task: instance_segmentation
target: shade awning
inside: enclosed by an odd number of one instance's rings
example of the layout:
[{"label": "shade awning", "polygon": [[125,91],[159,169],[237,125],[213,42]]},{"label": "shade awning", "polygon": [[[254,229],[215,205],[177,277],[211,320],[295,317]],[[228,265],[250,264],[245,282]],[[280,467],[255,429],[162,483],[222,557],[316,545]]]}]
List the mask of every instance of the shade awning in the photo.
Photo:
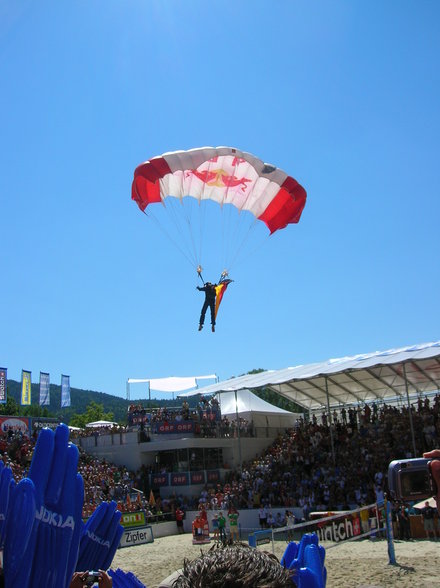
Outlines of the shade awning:
[{"label": "shade awning", "polygon": [[118,425],[118,423],[110,421],[104,420],[101,420],[92,422],[86,424],[86,427],[93,428],[106,427],[110,427]]},{"label": "shade awning", "polygon": [[139,379],[131,378],[127,380],[127,384],[129,385],[133,383],[148,383],[150,390],[161,392],[178,392],[197,387],[199,380],[213,379],[217,380],[216,374],[212,374],[210,375],[183,377],[177,377],[173,376],[162,378],[151,378]]},{"label": "shade awning", "polygon": [[440,341],[417,345],[363,354],[277,370],[266,371],[258,374],[246,375],[231,379],[199,389],[197,393],[205,395],[214,394],[218,392],[239,390],[245,388],[254,389],[268,387],[310,411],[339,407],[343,405],[398,399],[406,400],[407,390],[409,395],[423,394],[440,390]]}]

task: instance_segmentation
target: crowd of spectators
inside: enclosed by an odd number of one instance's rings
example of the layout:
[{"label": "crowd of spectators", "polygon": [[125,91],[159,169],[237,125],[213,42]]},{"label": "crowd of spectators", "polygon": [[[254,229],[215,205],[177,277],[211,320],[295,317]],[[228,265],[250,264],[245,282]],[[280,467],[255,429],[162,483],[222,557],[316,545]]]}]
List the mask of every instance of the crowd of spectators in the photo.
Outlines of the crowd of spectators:
[{"label": "crowd of spectators", "polygon": [[35,443],[35,437],[30,439],[19,429],[15,430],[9,427],[0,438],[0,457],[6,466],[11,468],[15,480],[18,481],[23,477],[23,472],[27,470],[30,464]]},{"label": "crowd of spectators", "polygon": [[188,422],[192,423],[192,431],[195,435],[206,438],[225,437],[235,437],[239,434],[244,437],[253,436],[254,432],[251,422],[246,419],[239,417],[237,425],[237,419],[221,415],[218,399],[214,396],[210,398],[202,398],[195,407],[191,408],[185,399],[180,407],[147,408],[140,404],[129,404],[127,417],[128,423],[128,430],[136,430],[141,432],[158,433],[160,427],[166,430],[171,423]]},{"label": "crowd of spectators", "polygon": [[[331,424],[325,412],[319,419],[314,415],[309,423],[301,419],[295,428],[280,436],[261,456],[243,465],[242,471],[231,471],[227,473],[225,483],[216,487],[205,487],[199,498],[208,509],[228,508],[231,503],[237,508],[257,508],[264,506],[291,508],[301,507],[306,517],[312,511],[346,510],[382,500],[387,489],[387,471],[389,462],[393,459],[412,457],[412,440],[408,408],[374,404],[332,413]],[[412,417],[417,455],[440,445],[440,394],[433,399],[419,399],[417,405],[412,407]]]},{"label": "crowd of spectators", "polygon": [[113,434],[122,434],[127,432],[127,427],[122,425],[116,424],[107,424],[109,425],[93,426],[94,427],[76,428],[70,427],[70,438],[73,439],[83,438],[93,436],[97,437],[98,436]]},{"label": "crowd of spectators", "polygon": [[[130,472],[124,467],[108,463],[80,451],[79,471],[83,476],[85,487],[84,516],[89,517],[102,500],[115,500],[123,513],[143,508],[149,520],[161,520],[172,516],[177,506],[185,509],[197,509],[201,503],[207,509],[219,510],[252,508],[265,509],[271,518],[271,507],[281,507],[289,512],[294,507],[302,508],[305,519],[310,511],[347,510],[380,501],[387,490],[387,467],[392,459],[412,457],[412,442],[408,408],[374,404],[334,412],[330,421],[326,413],[307,422],[300,418],[296,427],[279,436],[273,444],[259,456],[243,465],[242,470],[229,470],[222,484],[206,485],[200,494],[190,496],[174,495],[165,499],[149,490],[149,467],[143,466],[136,472]],[[431,399],[426,397],[411,408],[417,455],[440,446],[440,394]],[[31,460],[36,434],[29,439],[23,431],[5,431],[0,438],[0,457],[12,470],[16,481],[25,476]]]},{"label": "crowd of spectators", "polygon": [[[162,499],[159,495],[148,494],[148,468],[144,466],[134,473],[122,466],[117,466],[106,461],[94,457],[86,453],[79,447],[80,456],[78,466],[78,472],[82,475],[84,482],[84,494],[83,517],[87,518],[92,515],[98,505],[103,501],[113,500],[117,502],[119,510],[124,513],[137,511],[141,509],[145,511],[146,519],[150,522],[166,520],[174,520],[174,511],[178,503],[188,509],[188,503],[181,498]],[[26,476],[30,465],[37,437],[37,430],[30,438],[20,430],[9,429],[0,436],[0,457],[6,466],[10,467],[16,482]]]}]

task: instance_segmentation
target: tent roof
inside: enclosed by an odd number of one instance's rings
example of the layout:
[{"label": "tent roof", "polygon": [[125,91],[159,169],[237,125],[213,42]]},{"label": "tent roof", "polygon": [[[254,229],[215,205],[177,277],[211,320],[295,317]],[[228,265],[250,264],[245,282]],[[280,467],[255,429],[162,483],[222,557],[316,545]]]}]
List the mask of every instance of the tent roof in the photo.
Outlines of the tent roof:
[{"label": "tent roof", "polygon": [[162,392],[178,392],[191,389],[198,386],[198,380],[209,379],[218,379],[215,373],[210,375],[183,377],[177,377],[173,376],[164,378],[147,378],[143,379],[129,378],[127,381],[127,385],[134,383],[148,383],[151,390]]},{"label": "tent roof", "polygon": [[[266,414],[288,415],[292,416],[293,413],[275,406],[265,401],[254,394],[249,390],[245,389],[237,391],[237,405],[239,414],[253,412],[260,412]],[[220,394],[220,406],[222,415],[236,414],[235,391]]]},{"label": "tent roof", "polygon": [[119,423],[104,420],[100,420],[98,421],[97,421],[89,423],[86,424],[86,427],[100,427],[117,425]]},{"label": "tent roof", "polygon": [[253,389],[263,387],[268,387],[309,410],[321,410],[327,408],[327,392],[330,408],[337,407],[346,404],[352,404],[395,399],[402,399],[406,401],[407,395],[426,393],[440,390],[440,341],[412,346],[334,359],[316,363],[277,370],[271,370],[256,374],[250,374],[231,379],[199,389],[197,393],[205,395],[248,388]]}]

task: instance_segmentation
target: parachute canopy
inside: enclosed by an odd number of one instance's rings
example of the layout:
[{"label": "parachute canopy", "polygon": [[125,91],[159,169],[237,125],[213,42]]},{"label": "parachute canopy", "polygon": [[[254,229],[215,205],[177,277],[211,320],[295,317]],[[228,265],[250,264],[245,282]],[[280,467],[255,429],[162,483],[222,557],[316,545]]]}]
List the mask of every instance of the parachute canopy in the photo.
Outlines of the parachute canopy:
[{"label": "parachute canopy", "polygon": [[136,168],[132,185],[132,198],[143,212],[151,204],[164,202],[168,198],[182,199],[186,197],[191,197],[199,201],[212,200],[221,206],[229,204],[241,211],[248,211],[257,219],[265,223],[271,234],[289,224],[298,222],[306,202],[306,191],[295,179],[276,167],[265,163],[251,154],[229,147],[205,147],[186,151],[169,152],[151,159]]}]

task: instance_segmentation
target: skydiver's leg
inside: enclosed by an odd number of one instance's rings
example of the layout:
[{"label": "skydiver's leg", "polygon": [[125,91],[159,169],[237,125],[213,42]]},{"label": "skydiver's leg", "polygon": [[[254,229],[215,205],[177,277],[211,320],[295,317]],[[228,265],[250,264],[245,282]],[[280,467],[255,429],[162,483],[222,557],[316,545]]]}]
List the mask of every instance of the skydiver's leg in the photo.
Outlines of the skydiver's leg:
[{"label": "skydiver's leg", "polygon": [[211,318],[211,323],[214,327],[215,325],[215,301],[211,301],[209,305],[210,306]]},{"label": "skydiver's leg", "polygon": [[206,312],[209,304],[205,299],[205,301],[202,308],[200,317],[199,324],[203,326],[205,318]]}]

